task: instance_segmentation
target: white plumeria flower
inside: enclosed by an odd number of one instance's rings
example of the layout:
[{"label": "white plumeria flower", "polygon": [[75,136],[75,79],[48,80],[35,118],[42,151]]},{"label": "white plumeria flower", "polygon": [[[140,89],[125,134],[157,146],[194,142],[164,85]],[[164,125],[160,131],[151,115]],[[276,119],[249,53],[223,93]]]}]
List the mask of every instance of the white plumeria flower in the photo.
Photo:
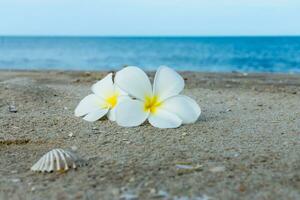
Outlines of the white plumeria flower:
[{"label": "white plumeria flower", "polygon": [[119,89],[113,82],[112,77],[112,73],[110,73],[105,77],[96,83],[92,86],[92,90],[93,94],[91,94],[82,99],[78,105],[75,110],[75,116],[79,117],[84,116],[83,119],[91,122],[95,121],[101,118],[106,114],[111,121],[115,121],[116,117],[115,116],[115,110],[118,103],[124,99],[129,98],[126,93]]},{"label": "white plumeria flower", "polygon": [[201,113],[200,107],[198,105],[194,100],[186,96],[178,94],[184,89],[184,80],[177,72],[167,67],[160,67],[157,71],[154,80],[153,90],[149,79],[145,72],[137,67],[129,66],[117,72],[115,79],[115,83],[123,90],[135,99],[126,99],[119,104],[116,109],[116,122],[121,126],[128,127],[137,126],[143,123],[147,119],[154,126],[160,128],[174,128],[178,127],[182,124],[194,123],[197,120]]}]

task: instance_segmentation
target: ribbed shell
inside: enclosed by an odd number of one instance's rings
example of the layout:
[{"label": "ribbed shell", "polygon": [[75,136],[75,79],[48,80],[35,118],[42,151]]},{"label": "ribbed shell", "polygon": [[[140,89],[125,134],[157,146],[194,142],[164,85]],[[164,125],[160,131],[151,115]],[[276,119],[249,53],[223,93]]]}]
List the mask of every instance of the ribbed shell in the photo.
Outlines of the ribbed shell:
[{"label": "ribbed shell", "polygon": [[35,163],[31,168],[32,171],[43,172],[63,171],[67,171],[71,168],[75,168],[78,166],[79,162],[78,157],[71,153],[62,149],[53,149],[41,157],[38,162]]}]

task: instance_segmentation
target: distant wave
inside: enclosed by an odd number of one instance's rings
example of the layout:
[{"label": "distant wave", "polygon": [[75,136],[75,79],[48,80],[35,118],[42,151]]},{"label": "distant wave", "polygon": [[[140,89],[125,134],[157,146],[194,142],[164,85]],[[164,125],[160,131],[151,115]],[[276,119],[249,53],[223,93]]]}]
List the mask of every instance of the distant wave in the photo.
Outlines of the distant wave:
[{"label": "distant wave", "polygon": [[144,38],[140,37],[132,38],[78,37],[0,37],[0,69],[41,69],[84,70],[114,70],[120,68],[125,65],[137,65],[151,71],[161,65],[167,65],[178,70],[226,72],[227,71],[258,72],[300,72],[300,37],[193,37],[173,37],[167,38],[161,37],[150,37]]}]

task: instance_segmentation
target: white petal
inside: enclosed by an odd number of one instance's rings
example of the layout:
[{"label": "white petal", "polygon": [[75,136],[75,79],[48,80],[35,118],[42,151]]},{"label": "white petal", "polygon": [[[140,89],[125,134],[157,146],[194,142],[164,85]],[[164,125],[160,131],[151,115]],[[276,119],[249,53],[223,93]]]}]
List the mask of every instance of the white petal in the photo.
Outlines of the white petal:
[{"label": "white petal", "polygon": [[103,98],[104,99],[114,94],[114,87],[112,77],[112,73],[107,74],[104,78],[93,85],[92,88],[93,93],[94,93],[99,96]]},{"label": "white petal", "polygon": [[118,86],[115,84],[114,83],[114,87],[115,93],[119,94],[121,96],[127,96],[128,94]]},{"label": "white petal", "polygon": [[89,113],[97,110],[104,104],[104,100],[100,97],[96,96],[95,94],[91,94],[82,99],[78,105],[75,110],[75,116],[80,117],[78,116],[83,116]]},{"label": "white petal", "polygon": [[198,119],[201,113],[201,110],[199,106],[194,100],[189,97],[183,95],[179,95],[170,98],[163,102],[163,108],[175,114],[180,118],[181,118],[184,124],[193,123]]},{"label": "white petal", "polygon": [[105,115],[108,111],[108,109],[103,109],[99,108],[98,110],[88,113],[83,119],[90,122],[93,122],[99,119]]},{"label": "white petal", "polygon": [[[114,107],[109,110],[109,111],[107,116],[109,120],[114,121],[116,121],[116,108],[117,106]],[[129,96],[125,95],[121,96],[119,96],[118,99],[118,103],[117,105],[123,101],[126,100],[131,100],[131,98]]]},{"label": "white petal", "polygon": [[116,111],[116,107],[115,107],[111,109],[110,109],[107,114],[108,119],[111,121],[116,121],[115,113]]},{"label": "white petal", "polygon": [[116,121],[120,126],[129,127],[137,126],[143,123],[147,118],[149,114],[149,113],[144,111],[143,104],[143,102],[138,100],[124,100],[119,104],[117,105],[116,112]]},{"label": "white petal", "polygon": [[154,80],[154,85],[153,89],[154,91],[154,95],[158,96],[161,101],[166,99],[172,96],[178,95],[183,89],[184,87],[184,81],[183,79],[177,72],[170,68],[162,66],[157,71]]},{"label": "white petal", "polygon": [[172,113],[163,109],[158,109],[155,113],[150,115],[148,121],[149,119],[150,124],[154,126],[154,127],[161,128],[175,128],[179,127],[182,123],[182,121],[179,117]]},{"label": "white petal", "polygon": [[150,81],[148,77],[144,71],[137,67],[130,66],[123,69],[116,73],[115,82],[119,87],[130,95],[141,100],[145,100],[145,96],[151,96],[152,94],[152,87]]}]

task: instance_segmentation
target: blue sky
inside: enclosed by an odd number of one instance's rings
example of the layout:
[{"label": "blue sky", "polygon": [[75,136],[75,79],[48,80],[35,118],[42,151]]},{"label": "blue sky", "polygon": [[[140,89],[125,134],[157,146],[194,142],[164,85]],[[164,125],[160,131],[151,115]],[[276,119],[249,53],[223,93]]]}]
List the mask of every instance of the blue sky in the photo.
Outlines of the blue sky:
[{"label": "blue sky", "polygon": [[300,0],[0,0],[0,35],[109,35],[116,36],[125,35],[225,35],[300,35]]}]

